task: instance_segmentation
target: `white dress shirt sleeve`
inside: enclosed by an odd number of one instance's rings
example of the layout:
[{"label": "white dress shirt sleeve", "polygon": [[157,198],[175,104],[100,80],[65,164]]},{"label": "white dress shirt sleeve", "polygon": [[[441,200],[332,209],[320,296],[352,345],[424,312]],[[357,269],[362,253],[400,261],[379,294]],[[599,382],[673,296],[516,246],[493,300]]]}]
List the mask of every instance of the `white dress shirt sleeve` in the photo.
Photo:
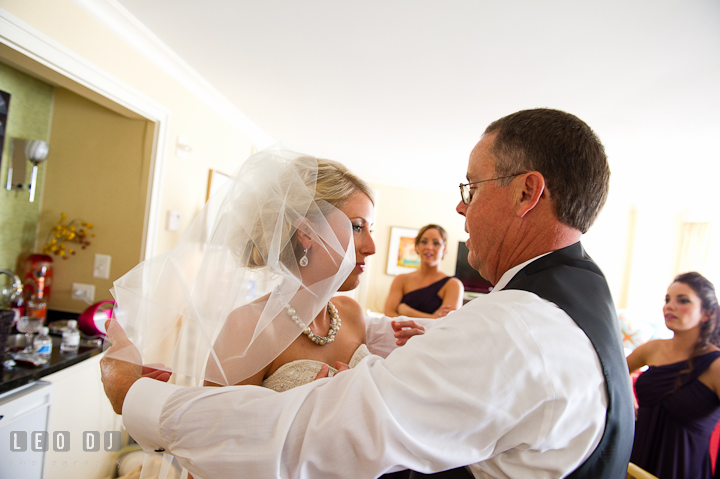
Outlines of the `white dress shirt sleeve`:
[{"label": "white dress shirt sleeve", "polygon": [[[138,436],[144,438],[142,446],[146,453],[150,453],[163,448],[166,442],[161,433],[159,421],[164,406],[172,394],[177,391],[183,389],[182,387],[147,378],[142,378],[135,383],[142,383],[142,387],[130,387],[123,406],[123,422],[126,429],[135,431]],[[125,412],[127,404],[142,404],[146,412],[142,417]]]},{"label": "white dress shirt sleeve", "polygon": [[394,317],[389,317],[385,315],[370,314],[365,317],[366,325],[366,338],[367,346],[371,353],[385,358],[393,351],[398,348],[392,327],[392,321],[399,321],[412,320],[427,330],[436,322],[436,318],[412,318],[404,316]]},{"label": "white dress shirt sleeve", "polygon": [[590,342],[566,314],[553,305],[523,291],[503,291],[476,300],[438,322],[427,334],[415,337],[384,359],[371,355],[352,370],[281,393],[254,386],[215,388],[181,388],[148,380],[136,381],[126,399],[123,413],[129,434],[147,449],[161,448],[176,456],[182,465],[203,478],[258,477],[321,478],[328,477],[375,477],[385,472],[407,468],[427,473],[474,463],[490,477],[521,476],[531,467],[533,477],[560,477],[573,469],[591,453],[603,433],[605,412],[604,379]]}]

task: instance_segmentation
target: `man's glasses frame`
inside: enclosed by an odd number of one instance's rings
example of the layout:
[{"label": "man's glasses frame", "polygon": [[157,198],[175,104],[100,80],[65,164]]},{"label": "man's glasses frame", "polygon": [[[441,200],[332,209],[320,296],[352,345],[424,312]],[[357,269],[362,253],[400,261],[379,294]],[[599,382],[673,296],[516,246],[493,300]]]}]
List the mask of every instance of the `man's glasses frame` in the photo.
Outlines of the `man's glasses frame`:
[{"label": "man's glasses frame", "polygon": [[504,176],[483,180],[477,181],[459,185],[461,197],[463,204],[468,205],[472,198],[472,196],[470,193],[470,186],[481,183],[492,181],[519,176],[524,174],[528,172],[522,172],[516,174]]}]

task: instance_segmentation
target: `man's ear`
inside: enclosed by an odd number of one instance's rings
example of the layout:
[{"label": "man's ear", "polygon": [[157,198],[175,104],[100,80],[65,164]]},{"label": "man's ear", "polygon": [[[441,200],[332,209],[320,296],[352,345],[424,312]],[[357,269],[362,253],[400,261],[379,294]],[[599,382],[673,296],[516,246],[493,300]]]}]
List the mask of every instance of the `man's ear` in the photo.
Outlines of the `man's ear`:
[{"label": "man's ear", "polygon": [[541,198],[546,198],[547,196],[545,181],[541,173],[535,171],[531,171],[523,176],[520,185],[519,199],[517,211],[518,217],[522,218],[537,205]]}]

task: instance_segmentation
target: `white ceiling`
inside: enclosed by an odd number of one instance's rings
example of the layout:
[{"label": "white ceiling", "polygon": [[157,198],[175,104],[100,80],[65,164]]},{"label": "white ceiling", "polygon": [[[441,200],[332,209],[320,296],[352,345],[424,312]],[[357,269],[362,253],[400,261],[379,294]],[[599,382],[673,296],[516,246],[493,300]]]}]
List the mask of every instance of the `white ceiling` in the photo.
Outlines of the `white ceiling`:
[{"label": "white ceiling", "polygon": [[714,178],[720,158],[720,2],[716,0],[495,1],[477,0],[367,0],[360,2],[332,0],[117,0],[267,134],[295,150],[341,161],[370,181],[451,191],[464,178],[468,153],[489,122],[517,110],[538,107],[560,108],[587,120],[606,144],[613,173],[612,189],[622,189],[628,202],[644,202],[650,197],[681,198],[699,202],[716,197]]}]

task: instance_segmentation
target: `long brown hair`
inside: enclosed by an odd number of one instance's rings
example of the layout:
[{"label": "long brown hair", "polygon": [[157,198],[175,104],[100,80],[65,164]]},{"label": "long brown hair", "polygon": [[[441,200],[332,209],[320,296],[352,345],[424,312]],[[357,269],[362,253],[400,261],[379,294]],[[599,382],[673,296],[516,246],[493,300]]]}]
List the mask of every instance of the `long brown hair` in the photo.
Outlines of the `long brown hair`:
[{"label": "long brown hair", "polygon": [[701,300],[701,308],[702,312],[708,315],[708,320],[700,323],[700,335],[695,345],[691,356],[688,361],[688,369],[681,371],[677,378],[675,390],[680,387],[682,377],[691,373],[694,368],[693,359],[704,351],[710,343],[720,348],[720,307],[713,284],[703,276],[696,272],[688,272],[676,276],[673,282],[677,282],[682,283],[690,287]]}]

